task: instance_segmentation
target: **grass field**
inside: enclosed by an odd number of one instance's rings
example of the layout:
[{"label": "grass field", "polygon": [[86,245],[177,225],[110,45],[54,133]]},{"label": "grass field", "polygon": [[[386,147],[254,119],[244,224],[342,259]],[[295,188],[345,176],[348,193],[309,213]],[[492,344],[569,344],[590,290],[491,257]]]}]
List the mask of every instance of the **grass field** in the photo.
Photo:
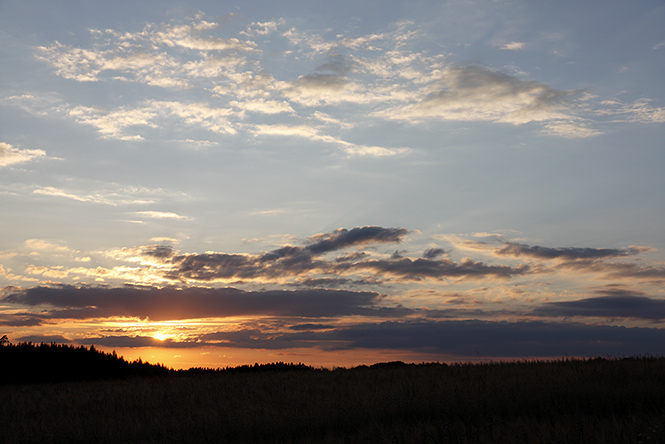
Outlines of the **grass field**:
[{"label": "grass field", "polygon": [[665,358],[629,358],[463,365],[384,365],[327,371],[300,367],[285,371],[187,373],[114,380],[0,385],[0,443],[412,443],[665,443]]}]

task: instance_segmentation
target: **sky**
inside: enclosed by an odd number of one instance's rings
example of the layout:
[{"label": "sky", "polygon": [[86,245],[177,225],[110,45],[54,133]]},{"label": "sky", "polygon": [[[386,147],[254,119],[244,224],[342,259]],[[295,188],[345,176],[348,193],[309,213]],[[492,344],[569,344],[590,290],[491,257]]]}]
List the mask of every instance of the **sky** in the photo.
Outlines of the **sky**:
[{"label": "sky", "polygon": [[88,346],[177,368],[233,366],[257,362],[299,362],[316,366],[347,366],[394,360],[444,362],[665,354],[665,4],[660,0],[527,1],[523,0],[377,1],[97,1],[0,0],[0,332],[14,342],[53,342]]}]

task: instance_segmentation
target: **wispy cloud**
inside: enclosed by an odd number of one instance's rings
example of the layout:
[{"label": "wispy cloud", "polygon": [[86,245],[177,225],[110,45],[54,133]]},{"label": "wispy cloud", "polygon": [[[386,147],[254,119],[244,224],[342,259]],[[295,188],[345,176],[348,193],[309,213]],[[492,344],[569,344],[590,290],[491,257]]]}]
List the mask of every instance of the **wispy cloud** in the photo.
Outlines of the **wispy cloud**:
[{"label": "wispy cloud", "polygon": [[[251,121],[256,114],[288,116],[282,126],[297,127],[302,125],[302,120],[324,115],[319,108],[332,105],[351,105],[355,108],[341,120],[334,115],[320,121],[327,123],[340,122],[340,130],[356,126],[359,119],[397,119],[415,126],[425,120],[473,121],[519,125],[534,123],[539,125],[541,134],[558,137],[585,138],[602,134],[597,117],[609,115],[622,116],[625,121],[658,123],[663,121],[663,109],[649,105],[648,98],[628,105],[608,100],[593,100],[582,90],[559,90],[539,81],[526,79],[480,65],[463,65],[448,63],[444,55],[415,50],[420,34],[413,23],[403,22],[387,32],[356,36],[337,35],[331,38],[286,27],[285,20],[253,23],[235,36],[219,36],[224,33],[217,22],[205,20],[200,16],[186,23],[147,24],[142,31],[121,33],[110,29],[93,31],[94,44],[88,48],[69,47],[58,42],[37,48],[37,56],[51,65],[57,75],[80,81],[113,81],[136,82],[171,89],[194,88],[202,100],[188,103],[150,99],[108,110],[86,106],[71,106],[68,114],[78,122],[95,126],[102,137],[124,140],[142,140],[141,128],[160,128],[178,119],[183,126],[201,127],[220,134],[234,135],[246,128],[253,134],[258,130]],[[286,40],[294,50],[285,51],[279,56],[291,62],[295,77],[266,70],[264,45],[268,36]],[[356,155],[384,156],[396,152],[394,148],[340,142],[344,151]],[[502,50],[519,50],[525,48],[525,42],[512,41],[498,45]],[[317,63],[315,68],[299,72],[305,59]],[[324,130],[319,130],[318,138],[343,139]]]},{"label": "wispy cloud", "polygon": [[159,196],[166,194],[161,190],[148,190],[143,188],[129,187],[119,187],[111,191],[107,190],[92,194],[84,194],[77,191],[64,190],[60,188],[52,187],[37,187],[31,193],[38,195],[61,198],[70,199],[75,201],[109,205],[114,206],[128,204],[146,204],[155,203]]},{"label": "wispy cloud", "polygon": [[116,206],[125,205],[144,205],[158,203],[166,198],[170,199],[188,197],[185,193],[174,191],[165,190],[160,188],[149,188],[129,186],[124,186],[114,183],[98,184],[98,183],[90,184],[80,184],[78,188],[98,188],[92,193],[88,192],[84,192],[79,189],[65,189],[54,187],[34,187],[30,193],[36,195],[71,200],[79,202]]},{"label": "wispy cloud", "polygon": [[519,125],[532,122],[541,122],[550,123],[564,120],[569,125],[575,126],[579,119],[575,115],[576,110],[572,100],[580,91],[560,91],[539,82],[522,80],[504,73],[494,71],[478,66],[449,66],[441,71],[440,78],[426,89],[426,93],[416,104],[398,107],[378,114],[389,118],[406,120],[432,118],[447,120],[470,121],[487,121]]},{"label": "wispy cloud", "polygon": [[0,167],[3,167],[16,164],[27,162],[37,158],[46,156],[46,152],[44,150],[36,149],[21,149],[4,142],[0,142]]},{"label": "wispy cloud", "polygon": [[172,212],[150,211],[141,211],[133,213],[141,217],[157,219],[187,219],[187,217]]},{"label": "wispy cloud", "polygon": [[524,49],[525,45],[525,43],[524,42],[520,42],[512,41],[514,42],[510,42],[499,45],[499,48],[503,50],[509,50],[514,51]]}]

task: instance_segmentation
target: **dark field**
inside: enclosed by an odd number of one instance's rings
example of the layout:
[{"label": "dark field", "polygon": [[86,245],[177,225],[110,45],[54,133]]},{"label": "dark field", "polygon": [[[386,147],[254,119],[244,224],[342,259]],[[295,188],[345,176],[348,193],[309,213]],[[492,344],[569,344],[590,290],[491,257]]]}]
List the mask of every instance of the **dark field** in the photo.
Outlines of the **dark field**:
[{"label": "dark field", "polygon": [[330,371],[299,367],[264,367],[262,371],[218,372],[182,372],[159,376],[93,381],[0,385],[0,443],[396,443],[665,443],[665,358],[632,358],[612,360],[600,359],[470,365],[406,365],[397,363]]}]

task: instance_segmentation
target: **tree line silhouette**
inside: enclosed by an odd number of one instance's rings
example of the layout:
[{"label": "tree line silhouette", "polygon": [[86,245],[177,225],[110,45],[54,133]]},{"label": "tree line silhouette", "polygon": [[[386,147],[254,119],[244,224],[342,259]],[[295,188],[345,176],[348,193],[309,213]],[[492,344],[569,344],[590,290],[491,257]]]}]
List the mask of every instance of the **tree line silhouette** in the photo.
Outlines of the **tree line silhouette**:
[{"label": "tree line silhouette", "polygon": [[[305,372],[328,372],[326,368],[285,362],[261,363],[220,368],[193,367],[188,369],[172,369],[160,364],[147,363],[140,358],[129,362],[114,352],[108,353],[98,350],[93,345],[89,347],[54,343],[41,343],[23,342],[12,344],[5,335],[0,338],[0,384],[21,383],[39,383],[73,381],[86,381],[112,379],[123,379],[137,377],[152,377],[224,374],[273,373],[296,371]],[[383,368],[385,369],[412,366],[434,365],[445,366],[437,363],[407,364],[400,361],[375,363],[371,366],[361,365],[349,369],[338,367],[333,370],[358,370]]]},{"label": "tree line silhouette", "polygon": [[169,374],[173,371],[161,364],[152,364],[144,361],[140,358],[130,362],[117,355],[115,351],[108,353],[98,350],[93,346],[88,347],[53,343],[48,344],[42,343],[23,342],[15,344],[10,343],[5,334],[0,340],[0,383],[30,383],[95,380],[144,376],[164,376]]},{"label": "tree line silhouette", "polygon": [[133,361],[128,361],[114,352],[108,353],[98,350],[93,345],[89,347],[64,344],[23,342],[12,344],[5,335],[0,338],[0,384],[17,383],[34,383],[120,379],[136,377],[159,377],[175,375],[197,375],[226,373],[230,374],[299,371],[324,371],[324,368],[316,368],[300,363],[296,364],[280,362],[263,364],[244,365],[235,367],[215,368],[194,367],[187,369],[174,370],[163,365],[148,363],[139,358]]}]

